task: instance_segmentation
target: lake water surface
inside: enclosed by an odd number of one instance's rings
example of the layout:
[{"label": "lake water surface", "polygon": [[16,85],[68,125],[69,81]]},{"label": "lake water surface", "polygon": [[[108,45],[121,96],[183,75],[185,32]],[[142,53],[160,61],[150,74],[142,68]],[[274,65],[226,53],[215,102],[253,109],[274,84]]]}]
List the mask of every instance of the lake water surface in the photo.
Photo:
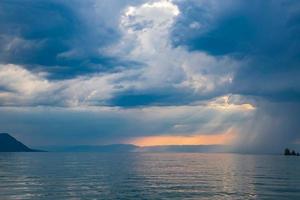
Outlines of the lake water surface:
[{"label": "lake water surface", "polygon": [[0,153],[0,200],[21,199],[39,199],[43,200],[78,199],[300,199],[300,157],[226,154],[178,153],[126,153],[122,154],[112,153]]}]

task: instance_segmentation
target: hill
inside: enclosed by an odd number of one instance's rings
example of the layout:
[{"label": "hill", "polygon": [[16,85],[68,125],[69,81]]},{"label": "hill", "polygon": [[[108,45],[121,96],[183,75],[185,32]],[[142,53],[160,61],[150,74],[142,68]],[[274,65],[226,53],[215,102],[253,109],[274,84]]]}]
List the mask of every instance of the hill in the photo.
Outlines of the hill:
[{"label": "hill", "polygon": [[28,147],[22,143],[17,140],[13,137],[7,133],[0,133],[0,152],[37,152],[40,150],[35,150]]}]

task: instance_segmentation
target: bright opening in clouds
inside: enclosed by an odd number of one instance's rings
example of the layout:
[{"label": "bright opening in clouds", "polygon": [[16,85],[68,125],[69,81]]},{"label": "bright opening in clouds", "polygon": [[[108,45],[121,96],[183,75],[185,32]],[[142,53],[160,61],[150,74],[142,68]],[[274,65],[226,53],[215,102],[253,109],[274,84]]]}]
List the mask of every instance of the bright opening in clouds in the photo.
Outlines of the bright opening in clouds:
[{"label": "bright opening in clouds", "polygon": [[0,132],[9,132],[31,145],[61,145],[131,143],[143,146],[160,145],[203,145],[212,144],[231,145],[236,151],[257,152],[277,152],[287,145],[299,143],[300,135],[300,126],[298,122],[300,118],[300,20],[300,3],[296,1],[245,1],[237,0],[220,2],[212,0],[194,1],[168,0],[84,1],[30,0],[22,2],[14,0],[0,1]]}]

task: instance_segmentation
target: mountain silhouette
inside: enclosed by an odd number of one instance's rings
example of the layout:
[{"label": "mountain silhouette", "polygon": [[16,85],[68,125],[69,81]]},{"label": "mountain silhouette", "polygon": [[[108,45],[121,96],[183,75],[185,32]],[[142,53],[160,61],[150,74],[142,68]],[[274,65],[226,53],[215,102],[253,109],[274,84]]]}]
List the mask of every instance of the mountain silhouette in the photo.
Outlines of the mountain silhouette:
[{"label": "mountain silhouette", "polygon": [[35,150],[28,147],[22,143],[17,140],[13,137],[7,133],[0,133],[0,152],[37,152],[40,150]]},{"label": "mountain silhouette", "polygon": [[134,145],[128,144],[111,144],[109,145],[87,145],[67,146],[45,146],[42,148],[48,150],[46,151],[57,152],[106,152],[120,153],[129,152],[135,152],[139,147]]}]

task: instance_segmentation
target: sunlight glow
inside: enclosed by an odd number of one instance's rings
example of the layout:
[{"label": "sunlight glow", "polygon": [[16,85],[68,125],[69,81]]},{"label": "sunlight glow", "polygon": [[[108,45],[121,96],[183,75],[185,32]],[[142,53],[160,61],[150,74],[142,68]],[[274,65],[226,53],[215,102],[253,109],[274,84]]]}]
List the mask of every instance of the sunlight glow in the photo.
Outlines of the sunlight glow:
[{"label": "sunlight glow", "polygon": [[229,98],[229,96],[224,96],[217,98],[216,101],[210,102],[208,105],[209,107],[220,110],[233,110],[248,111],[255,110],[255,108],[252,104],[248,103],[240,104],[234,104],[230,103]]},{"label": "sunlight glow", "polygon": [[237,135],[235,131],[234,131],[230,130],[224,133],[209,135],[198,134],[194,135],[184,136],[179,136],[165,135],[153,136],[141,137],[135,138],[129,141],[130,144],[132,144],[144,147],[149,146],[170,145],[224,145],[232,143],[235,139]]}]

